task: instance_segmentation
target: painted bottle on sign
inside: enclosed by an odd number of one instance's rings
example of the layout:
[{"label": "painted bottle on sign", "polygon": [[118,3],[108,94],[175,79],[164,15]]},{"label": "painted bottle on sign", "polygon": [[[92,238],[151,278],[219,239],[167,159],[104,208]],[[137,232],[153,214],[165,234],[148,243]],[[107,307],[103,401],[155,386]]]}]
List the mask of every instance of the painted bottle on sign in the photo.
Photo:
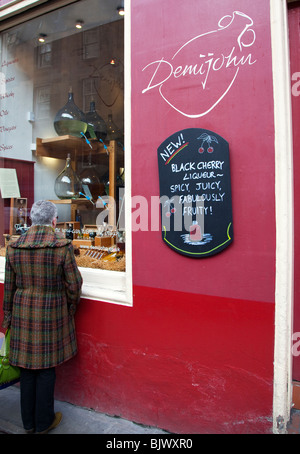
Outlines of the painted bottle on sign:
[{"label": "painted bottle on sign", "polygon": [[202,237],[201,228],[197,221],[193,221],[193,222],[189,229],[190,240],[193,241],[201,241]]}]

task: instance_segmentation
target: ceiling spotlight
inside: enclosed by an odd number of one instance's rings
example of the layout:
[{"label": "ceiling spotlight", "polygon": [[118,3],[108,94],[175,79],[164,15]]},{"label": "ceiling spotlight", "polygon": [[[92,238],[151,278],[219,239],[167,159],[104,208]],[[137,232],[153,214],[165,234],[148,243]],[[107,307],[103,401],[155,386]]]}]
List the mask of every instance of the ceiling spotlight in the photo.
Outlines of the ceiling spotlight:
[{"label": "ceiling spotlight", "polygon": [[75,27],[78,29],[82,29],[84,22],[81,20],[77,20],[75,24]]},{"label": "ceiling spotlight", "polygon": [[121,6],[117,8],[117,10],[120,16],[124,16],[125,14],[124,7],[121,7]]},{"label": "ceiling spotlight", "polygon": [[39,33],[38,40],[40,43],[44,43],[47,36],[46,34],[41,33],[40,35]]}]

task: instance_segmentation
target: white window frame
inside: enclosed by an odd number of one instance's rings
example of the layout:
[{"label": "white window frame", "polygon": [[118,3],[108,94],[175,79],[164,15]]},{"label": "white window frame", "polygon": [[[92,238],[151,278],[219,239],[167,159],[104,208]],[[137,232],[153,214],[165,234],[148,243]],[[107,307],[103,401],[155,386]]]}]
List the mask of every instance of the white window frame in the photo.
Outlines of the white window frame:
[{"label": "white window frame", "polygon": [[[133,306],[132,287],[132,251],[131,228],[131,127],[131,53],[130,0],[125,0],[124,6],[126,13],[124,17],[124,64],[125,68],[124,75],[125,94],[124,101],[124,111],[125,151],[124,155],[125,179],[126,183],[125,188],[125,221],[126,243],[126,253],[125,257],[126,263],[126,271],[122,272],[101,270],[81,267],[79,268],[83,278],[82,298],[129,306]],[[4,283],[5,273],[5,257],[0,257],[0,283]]]},{"label": "white window frame", "polygon": [[293,150],[291,100],[291,78],[290,73],[288,27],[287,6],[288,0],[270,0],[270,12],[273,80],[274,107],[275,147],[275,197],[276,219],[276,270],[275,293],[275,336],[274,359],[273,408],[273,433],[286,433],[287,425],[289,421],[292,404],[292,329],[293,307],[293,282],[294,274],[293,261],[294,257],[293,238],[293,213],[294,209],[293,202]]}]

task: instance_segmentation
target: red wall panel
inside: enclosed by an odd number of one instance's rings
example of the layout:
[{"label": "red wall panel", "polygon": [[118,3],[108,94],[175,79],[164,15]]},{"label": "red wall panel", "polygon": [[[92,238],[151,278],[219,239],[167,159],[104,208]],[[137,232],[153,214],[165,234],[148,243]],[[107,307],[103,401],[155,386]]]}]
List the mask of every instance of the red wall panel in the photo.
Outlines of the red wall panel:
[{"label": "red wall panel", "polygon": [[[178,255],[164,245],[159,231],[139,231],[133,233],[134,280],[137,285],[170,289],[205,294],[260,301],[274,302],[275,257],[274,155],[272,74],[269,17],[269,2],[235,1],[203,1],[191,0],[177,4],[175,9],[172,2],[156,0],[133,1],[132,25],[132,195],[145,197],[149,205],[149,230],[151,226],[150,207],[151,197],[159,195],[157,149],[161,142],[177,131],[191,127],[208,129],[219,134],[229,142],[232,190],[234,242],[227,250],[211,258],[195,260]],[[199,115],[213,105],[232,80],[237,67],[231,64],[226,68],[225,62],[219,71],[208,71],[208,63],[202,68],[203,76],[170,77],[166,82],[146,91],[150,81],[152,86],[168,77],[171,64],[174,69],[187,64],[199,67],[200,62],[209,60],[208,54],[228,62],[228,56],[233,48],[237,62],[251,54],[251,65],[247,63],[240,65],[235,81],[223,99],[205,115],[192,118],[183,115],[173,108],[164,98],[186,113]],[[232,25],[225,29],[215,32],[221,19],[227,24],[234,17]],[[164,64],[168,69],[158,69],[154,62],[162,60],[169,62]],[[243,31],[242,40],[246,46],[239,51],[238,40]],[[186,54],[179,60],[180,53],[173,57],[183,45]],[[247,17],[236,15],[236,11],[243,12]],[[200,59],[199,54],[207,56]]]},{"label": "red wall panel", "polygon": [[[152,336],[158,339],[160,360],[171,351],[175,358],[188,359],[189,378],[177,379],[178,369],[169,364],[168,379],[173,393],[180,397],[175,419],[171,409],[166,419],[176,431],[182,423],[182,430],[207,431],[263,431],[270,428],[272,400],[275,275],[275,206],[273,101],[269,1],[258,2],[225,0],[176,2],[176,9],[171,1],[145,0],[132,3],[132,194],[145,197],[150,207],[151,197],[159,194],[157,159],[157,149],[161,142],[176,131],[191,127],[208,129],[216,132],[229,141],[233,206],[234,242],[228,249],[208,259],[192,259],[176,254],[163,244],[160,232],[151,230],[151,210],[149,206],[149,231],[133,231],[133,274],[135,289],[134,307],[144,307],[154,318]],[[219,70],[208,72],[208,64],[196,76],[176,77],[175,72],[187,64],[199,70],[199,61],[203,54],[206,62],[211,56],[220,62],[228,62]],[[237,64],[229,64],[229,55],[236,55],[236,62],[244,60],[237,73]],[[185,415],[178,416],[178,408],[184,408]],[[161,405],[167,414],[162,396]],[[198,380],[191,380],[192,373]],[[169,76],[171,66],[174,74]]]}]

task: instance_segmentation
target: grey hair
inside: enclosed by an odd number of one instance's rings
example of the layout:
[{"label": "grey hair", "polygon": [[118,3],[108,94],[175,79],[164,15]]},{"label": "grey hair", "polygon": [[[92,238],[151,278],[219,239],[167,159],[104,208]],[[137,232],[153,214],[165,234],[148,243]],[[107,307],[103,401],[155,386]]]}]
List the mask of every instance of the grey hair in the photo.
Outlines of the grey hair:
[{"label": "grey hair", "polygon": [[57,217],[57,210],[56,206],[52,202],[43,200],[38,200],[40,201],[35,202],[32,206],[30,214],[30,217],[32,221],[32,225],[51,225],[53,219]]}]

